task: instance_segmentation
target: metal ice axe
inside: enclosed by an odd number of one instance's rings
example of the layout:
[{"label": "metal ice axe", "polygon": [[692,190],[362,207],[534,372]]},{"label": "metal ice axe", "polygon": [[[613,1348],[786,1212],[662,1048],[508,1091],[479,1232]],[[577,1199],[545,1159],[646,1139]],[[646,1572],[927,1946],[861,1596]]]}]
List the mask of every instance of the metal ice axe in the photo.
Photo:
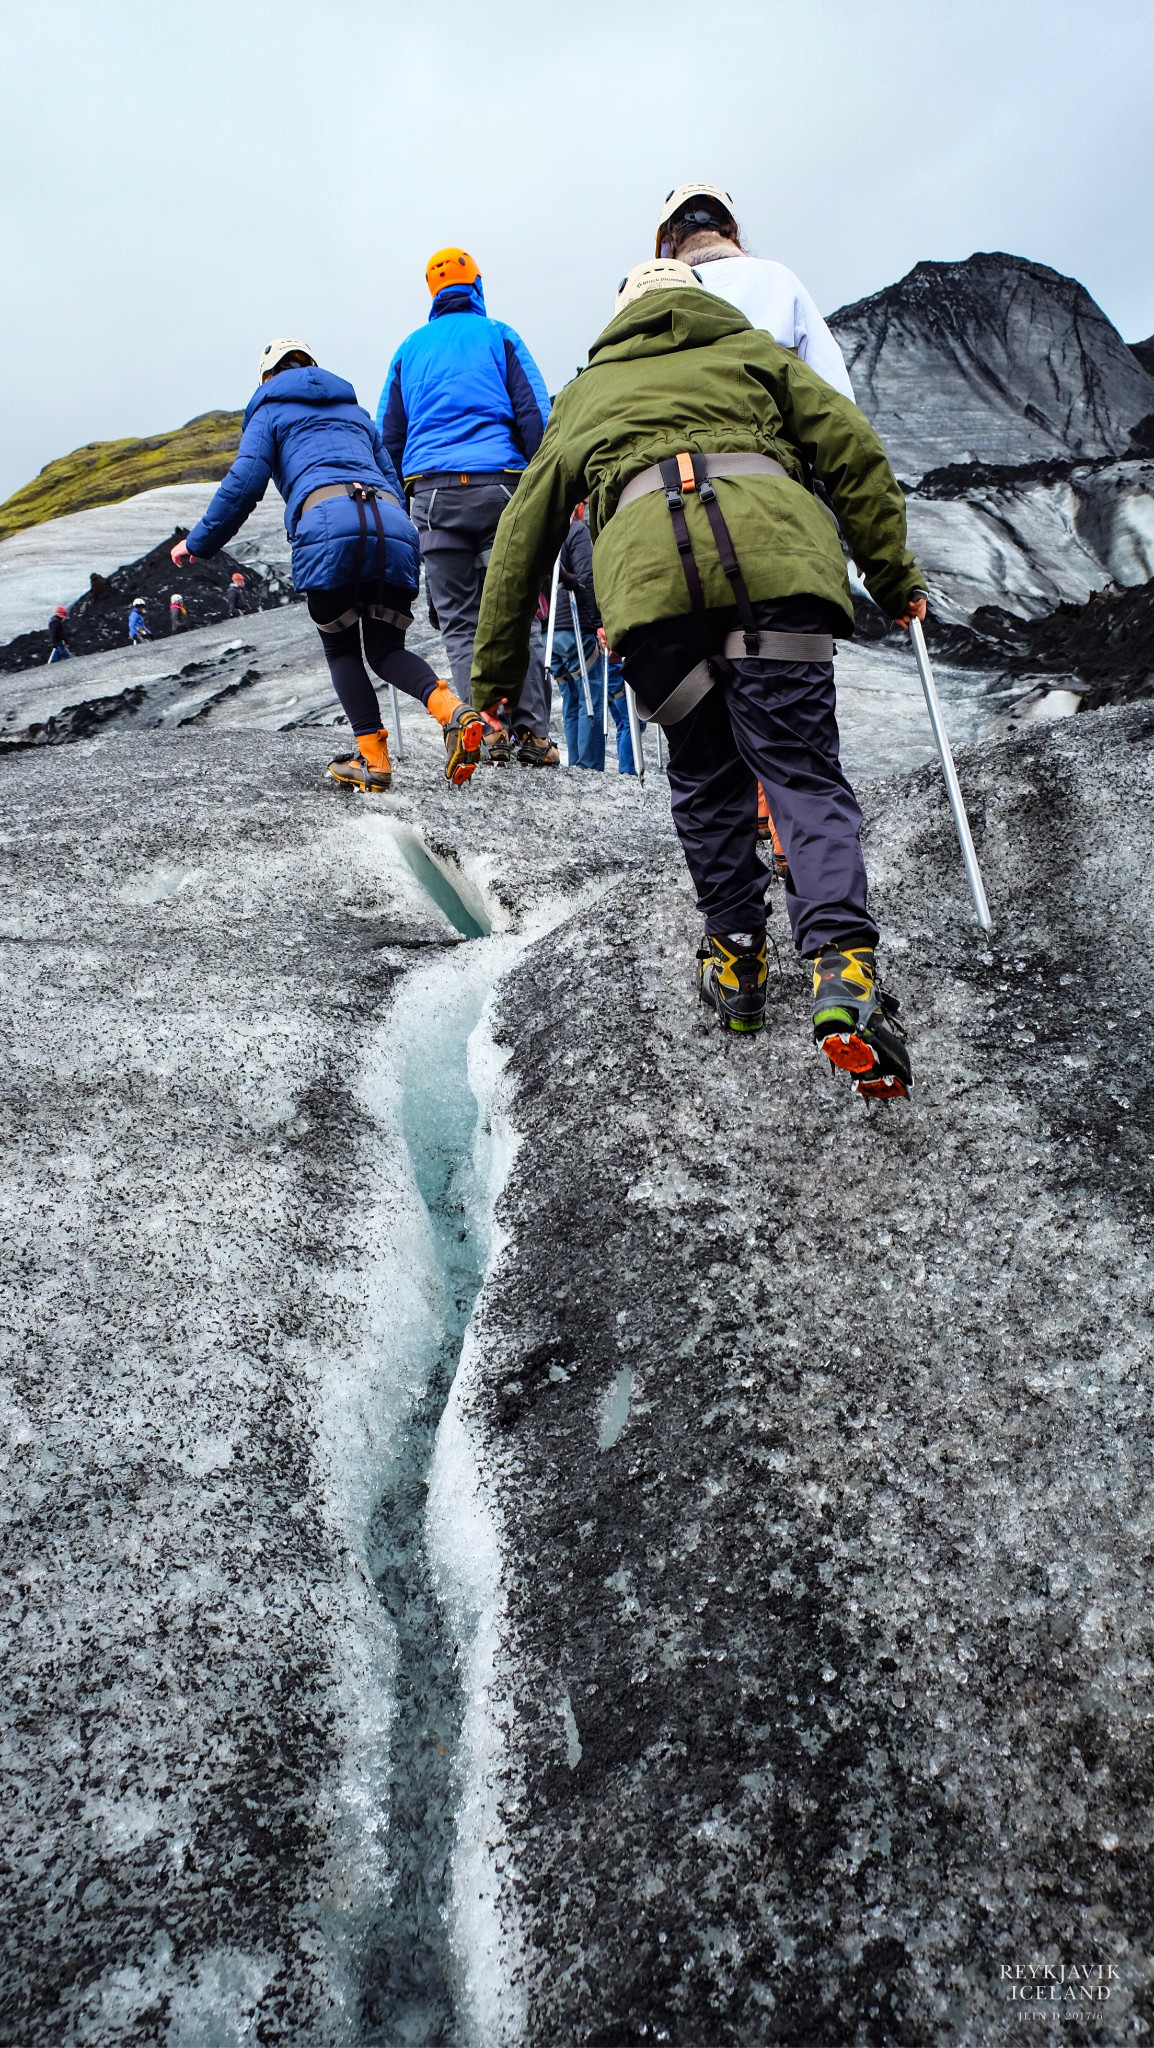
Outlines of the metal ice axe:
[{"label": "metal ice axe", "polygon": [[544,666],[547,679],[550,675],[555,629],[555,624],[560,565],[559,554],[553,568],[551,583],[544,657]]},{"label": "metal ice axe", "polygon": [[591,725],[594,717],[593,704],[575,593],[571,589],[568,593],[582,685],[587,715]]},{"label": "metal ice axe", "polygon": [[987,934],[994,929],[967,815],[935,686],[921,623],[917,617],[910,617],[909,628],[930,720],[942,765],[952,812],[979,925]]},{"label": "metal ice axe", "polygon": [[396,686],[390,685],[390,692],[396,742],[396,754],[398,761],[404,763],[407,758],[401,727],[400,707],[398,694]]}]

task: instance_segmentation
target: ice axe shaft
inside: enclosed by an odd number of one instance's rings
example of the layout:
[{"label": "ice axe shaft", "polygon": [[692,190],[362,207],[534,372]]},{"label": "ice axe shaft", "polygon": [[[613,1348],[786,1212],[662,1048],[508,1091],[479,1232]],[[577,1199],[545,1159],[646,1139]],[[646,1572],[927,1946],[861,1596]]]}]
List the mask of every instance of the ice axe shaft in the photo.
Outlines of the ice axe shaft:
[{"label": "ice axe shaft", "polygon": [[396,759],[403,764],[406,760],[406,752],[402,732],[398,692],[396,686],[390,685],[390,694],[396,744]]},{"label": "ice axe shaft", "polygon": [[630,737],[634,760],[634,765],[639,781],[643,786],[645,773],[645,766],[641,728],[635,695],[631,686],[626,682],[625,691]]},{"label": "ice axe shaft", "polygon": [[921,622],[913,616],[909,627],[929,716],[942,765],[952,812],[979,925],[987,934],[994,929],[963,799],[932,673]]},{"label": "ice axe shaft", "polygon": [[571,589],[568,593],[579,664],[580,673],[587,715],[591,724],[594,718],[593,704],[584,650],[583,639],[575,594]]},{"label": "ice axe shaft", "polygon": [[555,561],[552,574],[545,644],[544,664],[547,680],[550,676],[554,638],[560,567],[560,559],[559,554]]}]

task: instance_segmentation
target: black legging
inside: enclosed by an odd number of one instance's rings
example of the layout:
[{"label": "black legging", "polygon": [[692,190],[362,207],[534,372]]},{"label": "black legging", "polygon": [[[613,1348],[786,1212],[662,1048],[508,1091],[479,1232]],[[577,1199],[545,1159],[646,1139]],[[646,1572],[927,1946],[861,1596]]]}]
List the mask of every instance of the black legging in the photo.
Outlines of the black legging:
[{"label": "black legging", "polygon": [[405,629],[367,616],[368,603],[378,603],[401,612],[408,611],[414,593],[376,584],[312,590],[307,593],[308,612],[317,625],[333,620],[360,602],[364,616],[338,632],[321,632],[320,636],[335,691],[355,736],[377,732],[382,724],[377,694],[365,668],[361,645],[363,635],[364,654],[378,678],[426,704],[439,679],[424,658],[404,648]]}]

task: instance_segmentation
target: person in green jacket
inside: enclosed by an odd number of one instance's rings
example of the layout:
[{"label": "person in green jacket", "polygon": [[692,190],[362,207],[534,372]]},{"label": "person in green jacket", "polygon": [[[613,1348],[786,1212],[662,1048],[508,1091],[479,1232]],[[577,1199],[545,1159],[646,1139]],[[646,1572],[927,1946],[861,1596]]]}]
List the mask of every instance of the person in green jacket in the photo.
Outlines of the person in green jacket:
[{"label": "person in green jacket", "polygon": [[894,998],[879,986],[860,839],[861,811],[839,763],[832,639],[855,629],[846,563],[834,520],[812,489],[820,477],[870,594],[900,624],[925,614],[923,578],[906,546],[905,503],[880,441],[856,405],[727,303],[704,290],[692,269],[673,259],[639,265],[622,283],[611,321],[589,350],[588,366],[557,396],[546,432],[497,530],[484,589],[472,674],[472,702],[481,711],[520,687],[538,590],[563,540],[573,504],[588,499],[596,596],[609,641],[621,654],[641,712],[666,729],[672,811],[706,927],[697,960],[699,992],[727,1031],[754,1033],[764,1025],[766,973],[765,891],[769,877],[757,856],[757,785],[763,783],[787,858],[786,898],[795,944],[814,965],[814,1040],[862,1094],[881,1099],[907,1094],[912,1072]]}]

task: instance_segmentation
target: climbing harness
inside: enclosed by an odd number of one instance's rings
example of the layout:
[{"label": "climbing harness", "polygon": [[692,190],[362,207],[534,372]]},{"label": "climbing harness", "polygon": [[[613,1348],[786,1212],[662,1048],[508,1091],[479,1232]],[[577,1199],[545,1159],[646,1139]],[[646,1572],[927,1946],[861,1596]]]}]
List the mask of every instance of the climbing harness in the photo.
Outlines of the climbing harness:
[{"label": "climbing harness", "polygon": [[323,623],[314,621],[322,633],[337,633],[346,629],[363,616],[407,630],[412,623],[412,614],[384,605],[383,598],[385,583],[385,536],[378,500],[399,503],[393,494],[374,485],[359,483],[334,483],[319,487],[307,496],[301,508],[300,518],[321,502],[344,495],[358,505],[359,528],[353,580],[355,588],[361,588],[368,535],[367,508],[371,508],[378,544],[377,600],[357,602],[333,620]]},{"label": "climbing harness", "polygon": [[[789,476],[781,463],[750,450],[726,455],[681,453],[655,464],[630,480],[618,499],[617,512],[643,496],[663,489],[702,650],[702,658],[654,710],[637,703],[641,717],[664,728],[679,722],[732,670],[731,663],[741,658],[795,662],[830,662],[835,654],[834,640],[830,634],[767,631],[759,628],[733,543],[711,479],[751,474]],[[742,627],[725,637],[721,652],[711,652],[708,643],[708,609],[685,513],[685,497],[695,491],[708,519],[723,572],[729,584]]]}]

